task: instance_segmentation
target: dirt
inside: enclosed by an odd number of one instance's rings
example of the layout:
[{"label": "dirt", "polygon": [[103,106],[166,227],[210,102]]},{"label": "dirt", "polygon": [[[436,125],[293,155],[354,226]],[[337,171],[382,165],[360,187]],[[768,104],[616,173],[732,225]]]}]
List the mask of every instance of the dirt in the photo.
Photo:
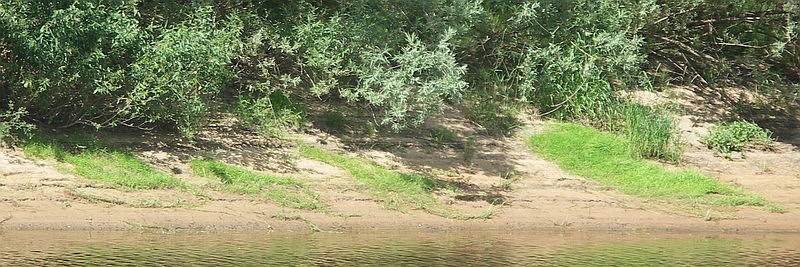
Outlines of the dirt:
[{"label": "dirt", "polygon": [[[800,153],[796,144],[797,136],[785,134],[768,150],[746,151],[747,158],[723,159],[698,142],[711,125],[725,119],[729,110],[719,108],[722,104],[706,103],[698,88],[676,88],[671,92],[633,94],[644,102],[675,105],[685,110],[679,118],[679,125],[688,144],[682,168],[696,169],[724,183],[738,186],[786,209],[782,214],[757,207],[715,209],[685,207],[660,201],[642,199],[610,190],[595,182],[571,175],[528,151],[522,139],[543,128],[544,122],[528,118],[514,136],[507,137],[487,135],[485,129],[471,123],[456,109],[449,109],[443,115],[432,118],[420,128],[400,134],[343,134],[312,128],[292,137],[332,150],[368,158],[397,171],[422,173],[458,186],[457,193],[436,192],[439,202],[463,213],[487,215],[487,219],[460,220],[443,218],[418,210],[403,212],[387,209],[381,201],[370,196],[365,188],[337,167],[297,156],[295,142],[284,139],[265,138],[242,127],[230,116],[215,118],[211,126],[191,141],[173,135],[154,132],[117,132],[101,134],[100,138],[116,147],[128,149],[157,168],[196,186],[201,192],[175,190],[125,191],[71,175],[63,163],[27,159],[17,148],[0,148],[0,230],[140,230],[169,231],[267,230],[274,231],[349,231],[391,229],[459,230],[504,229],[561,229],[568,230],[655,231],[800,232]],[[192,175],[187,163],[194,158],[213,158],[259,171],[274,173],[290,173],[305,179],[327,206],[326,211],[306,211],[283,208],[259,198],[214,191],[214,181]],[[445,140],[431,136],[432,129],[446,129],[454,134]],[[789,124],[787,133],[797,132]]]}]

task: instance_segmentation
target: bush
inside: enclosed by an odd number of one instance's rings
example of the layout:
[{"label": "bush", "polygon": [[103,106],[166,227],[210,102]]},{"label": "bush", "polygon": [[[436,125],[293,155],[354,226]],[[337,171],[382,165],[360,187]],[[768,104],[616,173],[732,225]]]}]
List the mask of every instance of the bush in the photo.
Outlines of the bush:
[{"label": "bush", "polygon": [[634,155],[668,160],[675,162],[680,161],[682,150],[682,144],[680,140],[680,134],[676,127],[675,123],[669,115],[655,108],[635,104],[631,104],[626,108],[625,117],[625,132],[631,151]]},{"label": "bush", "polygon": [[175,125],[184,135],[189,136],[205,125],[204,121],[212,111],[221,91],[229,85],[235,75],[230,66],[232,58],[238,55],[241,44],[239,37],[242,25],[235,20],[231,20],[226,23],[216,23],[210,7],[202,7],[197,10],[189,20],[170,29],[164,30],[156,41],[146,48],[146,53],[131,65],[132,80],[137,82],[125,97],[124,114],[134,118],[142,118],[151,122],[169,123]]},{"label": "bush", "polygon": [[772,133],[770,130],[762,128],[755,123],[744,121],[735,121],[730,123],[721,123],[710,128],[710,134],[702,139],[701,141],[716,152],[723,153],[726,157],[730,156],[731,152],[736,151],[742,152],[744,157],[743,148],[749,145],[766,146],[773,142]]}]

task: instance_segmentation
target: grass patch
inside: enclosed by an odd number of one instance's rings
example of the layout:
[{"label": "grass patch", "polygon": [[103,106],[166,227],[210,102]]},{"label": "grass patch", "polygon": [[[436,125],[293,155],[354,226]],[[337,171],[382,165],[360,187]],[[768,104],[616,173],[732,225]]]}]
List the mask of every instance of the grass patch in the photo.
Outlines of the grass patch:
[{"label": "grass patch", "polygon": [[349,156],[334,153],[306,145],[300,145],[301,156],[321,161],[346,171],[356,180],[365,184],[370,189],[370,194],[384,202],[386,207],[392,209],[404,212],[410,209],[421,209],[432,214],[448,218],[463,219],[479,218],[480,216],[465,215],[446,206],[436,201],[432,194],[433,190],[444,188],[454,189],[445,183],[419,174],[408,174],[392,171],[384,168],[371,161]]},{"label": "grass patch", "polygon": [[141,190],[152,189],[185,188],[185,184],[180,180],[153,168],[130,153],[115,150],[102,147],[97,140],[87,135],[72,135],[57,139],[47,139],[41,136],[37,136],[29,140],[22,146],[23,150],[28,157],[44,159],[54,159],[72,165],[74,173],[85,178],[98,181],[125,189]]},{"label": "grass patch", "polygon": [[577,175],[596,180],[606,185],[628,194],[644,197],[678,200],[689,200],[694,203],[715,206],[763,206],[768,205],[767,201],[760,197],[747,194],[741,190],[715,181],[693,171],[670,171],[655,163],[630,155],[628,148],[628,140],[593,129],[573,124],[556,124],[543,132],[529,138],[528,142],[532,150],[550,160],[554,161],[562,168]]},{"label": "grass patch", "polygon": [[291,176],[260,174],[242,168],[231,166],[216,160],[192,160],[190,165],[194,173],[199,176],[208,178],[217,179],[223,183],[223,190],[226,191],[240,194],[259,195],[278,204],[283,207],[312,210],[325,208],[320,200],[318,195],[312,192],[304,182]]}]

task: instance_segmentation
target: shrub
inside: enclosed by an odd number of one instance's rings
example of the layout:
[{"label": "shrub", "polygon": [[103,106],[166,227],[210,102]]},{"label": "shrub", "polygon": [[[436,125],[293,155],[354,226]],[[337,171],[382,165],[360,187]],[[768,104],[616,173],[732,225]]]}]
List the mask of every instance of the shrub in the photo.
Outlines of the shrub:
[{"label": "shrub", "polygon": [[365,53],[363,65],[358,67],[359,86],[353,89],[342,90],[343,95],[352,100],[363,98],[371,104],[385,108],[382,124],[391,125],[394,130],[398,131],[410,122],[414,125],[420,125],[429,115],[440,112],[447,99],[460,99],[467,85],[463,78],[467,68],[457,62],[451,48],[450,40],[455,33],[447,32],[435,47],[430,49],[418,38],[412,34],[407,35],[407,45],[399,52],[394,54],[385,52]]},{"label": "shrub", "polygon": [[173,123],[185,136],[190,136],[201,127],[216,103],[216,99],[224,87],[228,86],[234,76],[230,64],[232,59],[236,56],[241,45],[239,38],[241,27],[235,19],[224,24],[216,23],[210,7],[198,8],[191,19],[161,33],[160,38],[146,49],[146,53],[131,65],[132,76],[136,83],[125,98],[126,109],[124,111],[129,117],[142,118],[152,122]]},{"label": "shrub", "polygon": [[9,110],[4,111],[0,108],[0,144],[4,141],[12,141],[14,138],[14,134],[18,134],[26,136],[30,135],[35,128],[35,126],[24,121],[23,117],[27,115],[27,112],[24,108],[14,109],[13,104],[9,103]]},{"label": "shrub", "polygon": [[723,153],[726,157],[730,156],[731,152],[736,151],[742,152],[742,156],[744,156],[743,149],[746,146],[751,145],[766,146],[773,142],[772,133],[770,130],[762,128],[755,123],[744,121],[735,121],[730,123],[721,123],[710,128],[710,134],[702,139],[701,141],[716,152]]}]

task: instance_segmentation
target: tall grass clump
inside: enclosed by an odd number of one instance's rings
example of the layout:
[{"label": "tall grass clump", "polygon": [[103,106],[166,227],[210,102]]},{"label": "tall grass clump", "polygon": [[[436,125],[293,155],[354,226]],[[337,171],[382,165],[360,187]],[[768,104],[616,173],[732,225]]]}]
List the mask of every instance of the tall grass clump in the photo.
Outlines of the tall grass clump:
[{"label": "tall grass clump", "polygon": [[721,153],[727,157],[734,151],[739,151],[744,157],[743,149],[747,146],[767,146],[774,141],[771,131],[763,128],[753,122],[743,121],[736,121],[712,126],[710,129],[710,134],[700,140],[717,153]]},{"label": "tall grass clump", "polygon": [[258,173],[245,169],[228,165],[222,162],[215,160],[194,160],[190,162],[191,168],[196,175],[221,181],[223,190],[235,193],[253,195],[257,195],[269,200],[273,201],[283,207],[312,210],[325,208],[323,204],[319,199],[319,196],[309,189],[307,185],[301,180],[297,178],[289,176]]},{"label": "tall grass clump", "polygon": [[636,156],[641,156],[649,158],[662,159],[675,162],[680,161],[682,150],[682,144],[680,140],[680,134],[673,119],[666,113],[655,108],[636,104],[631,104],[626,107],[625,114],[625,124],[624,131],[632,154]]}]

